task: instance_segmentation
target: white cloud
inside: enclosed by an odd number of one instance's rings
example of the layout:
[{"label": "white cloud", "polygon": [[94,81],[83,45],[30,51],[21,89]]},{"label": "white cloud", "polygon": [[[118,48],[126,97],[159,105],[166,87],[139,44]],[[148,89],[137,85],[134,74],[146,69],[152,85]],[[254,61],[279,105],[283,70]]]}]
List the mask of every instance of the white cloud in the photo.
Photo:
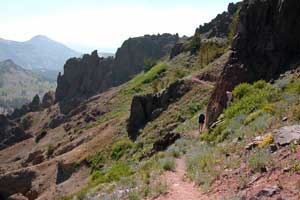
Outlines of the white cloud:
[{"label": "white cloud", "polygon": [[37,34],[42,34],[61,42],[94,47],[111,47],[116,48],[120,46],[124,40],[130,37],[140,36],[145,34],[170,33],[178,33],[181,35],[192,35],[197,27],[202,23],[210,20],[215,14],[208,10],[185,6],[158,9],[144,6],[116,6],[112,7],[106,6],[98,8],[80,8],[69,10],[64,12],[52,13],[53,14],[32,18],[27,18],[16,21],[5,21],[1,22],[0,32],[5,34],[0,37],[19,40],[26,40]]}]

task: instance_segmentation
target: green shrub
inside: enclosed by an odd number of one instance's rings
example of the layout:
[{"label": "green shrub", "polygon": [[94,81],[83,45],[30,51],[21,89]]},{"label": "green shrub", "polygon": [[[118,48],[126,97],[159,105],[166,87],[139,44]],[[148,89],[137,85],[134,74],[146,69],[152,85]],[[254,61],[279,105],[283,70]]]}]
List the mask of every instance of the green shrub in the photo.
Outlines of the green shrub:
[{"label": "green shrub", "polygon": [[119,160],[126,152],[133,147],[133,142],[128,139],[123,139],[125,140],[121,140],[115,143],[112,148],[111,158],[115,160]]},{"label": "green shrub", "polygon": [[234,88],[233,92],[232,92],[235,99],[240,99],[249,94],[250,94],[251,90],[252,92],[252,88],[251,84],[247,83],[243,83],[239,85]]},{"label": "green shrub", "polygon": [[28,115],[30,116],[25,116],[21,121],[21,125],[24,130],[26,130],[30,128],[32,126],[33,122],[32,116]]},{"label": "green shrub", "polygon": [[248,165],[253,172],[263,172],[263,169],[269,167],[273,166],[274,162],[273,164],[272,155],[264,149],[257,149],[256,151],[252,152],[248,158]]},{"label": "green shrub", "polygon": [[201,45],[201,34],[198,32],[196,32],[189,44],[189,48],[191,53],[194,54],[200,49]]},{"label": "green shrub", "polygon": [[123,177],[127,177],[131,175],[132,173],[131,169],[126,163],[122,162],[117,162],[113,164],[108,168],[108,169],[100,171],[94,171],[91,177],[92,181],[94,181],[98,184],[103,183],[108,183],[114,181],[118,181]]},{"label": "green shrub", "polygon": [[227,46],[226,44],[212,41],[207,42],[206,40],[206,42],[202,42],[199,52],[199,64],[202,66],[204,66],[210,63],[223,54],[226,50]]},{"label": "green shrub", "polygon": [[225,113],[225,117],[226,119],[230,119],[241,114],[248,114],[256,110],[262,109],[266,104],[269,104],[275,102],[279,100],[280,96],[279,90],[271,85],[263,81],[258,81],[252,85],[245,83],[242,84],[236,87],[233,92],[234,98],[234,100],[232,104],[226,109]]},{"label": "green shrub", "polygon": [[54,146],[52,144],[48,144],[46,153],[47,157],[50,157],[54,152]]},{"label": "green shrub", "polygon": [[129,82],[131,86],[129,87],[131,88],[127,89],[127,92],[129,92],[133,90],[139,89],[142,84],[146,84],[150,83],[159,78],[160,75],[165,72],[167,67],[169,67],[164,63],[159,63],[154,66],[148,71],[144,73],[138,75]]},{"label": "green shrub", "polygon": [[174,159],[170,158],[163,158],[159,160],[159,162],[163,169],[167,171],[174,171],[175,169],[175,163]]},{"label": "green shrub", "polygon": [[150,58],[145,58],[144,61],[144,70],[145,72],[149,71],[152,67],[156,65],[156,61],[154,59]]},{"label": "green shrub", "polygon": [[213,182],[216,178],[220,176],[220,175],[223,170],[222,164],[224,161],[225,157],[218,147],[217,147],[213,145],[209,145],[206,143],[199,143],[194,146],[194,148],[191,152],[187,154],[187,173],[188,177],[195,181],[197,184],[202,185],[206,188],[210,187]]},{"label": "green shrub", "polygon": [[35,142],[37,143],[43,138],[47,135],[47,131],[45,129],[41,129],[37,134],[35,138]]},{"label": "green shrub", "polygon": [[129,191],[128,198],[130,200],[141,200],[142,199],[138,193],[136,192],[131,191],[130,193]]},{"label": "green shrub", "polygon": [[178,147],[172,146],[170,148],[169,147],[167,151],[172,157],[176,158],[179,158],[180,156],[180,149]]},{"label": "green shrub", "polygon": [[105,179],[109,181],[115,181],[120,180],[121,177],[126,177],[132,174],[132,172],[130,168],[126,163],[122,162],[118,162],[114,164],[113,164],[106,173],[105,175]]},{"label": "green shrub", "polygon": [[292,118],[294,121],[299,122],[300,120],[300,105],[296,104],[295,104],[291,106],[290,109],[290,110],[292,114]]},{"label": "green shrub", "polygon": [[87,158],[88,163],[90,168],[94,171],[95,170],[97,170],[103,167],[105,163],[106,159],[105,158],[102,154],[103,153],[99,152],[94,155]]},{"label": "green shrub", "polygon": [[296,94],[300,94],[300,81],[296,81],[289,83],[286,88],[285,91],[289,93]]},{"label": "green shrub", "polygon": [[262,110],[258,110],[254,112],[253,112],[247,116],[244,122],[245,125],[247,125],[256,119],[264,113],[264,111]]}]

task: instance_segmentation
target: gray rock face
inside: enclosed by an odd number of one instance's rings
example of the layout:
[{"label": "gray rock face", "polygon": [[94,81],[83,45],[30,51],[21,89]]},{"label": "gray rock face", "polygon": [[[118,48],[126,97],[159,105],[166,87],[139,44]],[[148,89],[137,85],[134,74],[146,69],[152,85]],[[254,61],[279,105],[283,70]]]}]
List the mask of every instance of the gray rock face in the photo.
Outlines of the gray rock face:
[{"label": "gray rock face", "polygon": [[300,125],[295,125],[293,126],[289,126],[283,127],[279,129],[277,129],[273,131],[274,135],[274,139],[275,143],[280,145],[282,146],[287,145],[293,142],[294,141],[296,142],[300,140]]},{"label": "gray rock face", "polygon": [[209,102],[207,112],[207,122],[209,126],[214,122],[226,106],[227,99],[226,95],[226,91],[230,91],[238,84],[244,82],[251,82],[262,79],[269,80],[276,77],[286,70],[285,66],[300,54],[300,24],[298,23],[300,19],[299,10],[300,12],[300,4],[298,0],[250,0],[244,2],[240,11],[237,33],[233,42],[232,47],[233,52],[228,62],[225,66],[220,79],[217,84],[212,96]]},{"label": "gray rock face", "polygon": [[170,53],[171,49],[178,39],[178,35],[165,34],[161,35],[147,35],[143,37],[131,38],[124,42],[122,46],[117,51],[115,58],[100,58],[95,50],[91,55],[85,55],[81,58],[74,58],[67,61],[64,67],[64,74],[58,76],[56,94],[56,99],[60,104],[61,111],[65,114],[72,110],[81,101],[97,93],[105,91],[111,87],[119,85],[130,79],[133,76],[144,70],[145,59],[157,60]]},{"label": "gray rock face", "polygon": [[131,106],[131,110],[127,130],[128,128],[129,137],[134,140],[137,138],[139,129],[143,127],[146,123],[153,120],[159,116],[164,110],[168,108],[168,106],[186,93],[191,89],[191,85],[183,80],[179,80],[169,86],[167,89],[160,93],[153,94],[149,94],[142,96],[134,96]]}]

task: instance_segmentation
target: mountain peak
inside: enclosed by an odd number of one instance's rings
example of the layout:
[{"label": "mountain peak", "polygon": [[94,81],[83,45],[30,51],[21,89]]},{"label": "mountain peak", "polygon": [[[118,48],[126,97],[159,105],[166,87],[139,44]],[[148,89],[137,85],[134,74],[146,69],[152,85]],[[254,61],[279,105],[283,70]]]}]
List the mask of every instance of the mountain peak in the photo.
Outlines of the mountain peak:
[{"label": "mountain peak", "polygon": [[33,37],[28,41],[51,41],[53,40],[48,37],[44,35],[37,35]]},{"label": "mountain peak", "polygon": [[14,64],[14,65],[16,64],[12,61],[14,60],[8,59],[7,59],[2,62],[5,64]]}]

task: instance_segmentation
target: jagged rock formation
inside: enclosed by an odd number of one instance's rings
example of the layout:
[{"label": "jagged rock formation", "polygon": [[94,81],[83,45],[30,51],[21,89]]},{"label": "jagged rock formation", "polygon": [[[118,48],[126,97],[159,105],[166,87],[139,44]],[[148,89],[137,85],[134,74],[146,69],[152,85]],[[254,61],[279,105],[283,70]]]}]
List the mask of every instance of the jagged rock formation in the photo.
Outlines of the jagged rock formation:
[{"label": "jagged rock formation", "polygon": [[25,104],[20,108],[15,109],[13,113],[8,117],[11,119],[16,119],[21,117],[30,112],[35,112],[39,110],[40,110],[41,106],[40,99],[38,95],[36,95],[29,104]]},{"label": "jagged rock formation", "polygon": [[35,95],[31,103],[29,103],[29,106],[28,104],[30,111],[31,111],[33,112],[38,111],[41,107],[40,97],[37,95]]},{"label": "jagged rock formation", "polygon": [[53,91],[49,91],[43,96],[42,103],[39,96],[37,95],[35,95],[31,102],[29,104],[25,104],[20,108],[15,109],[13,113],[10,115],[9,116],[10,119],[16,119],[21,117],[25,115],[30,112],[36,112],[54,105],[55,101],[55,94]]},{"label": "jagged rock formation", "polygon": [[43,108],[47,108],[53,105],[54,105],[55,101],[55,92],[51,91],[47,92],[43,97],[42,102],[42,106]]},{"label": "jagged rock formation", "polygon": [[230,30],[230,26],[233,20],[235,14],[241,5],[241,3],[230,3],[228,7],[228,11],[221,14],[220,14],[210,22],[203,25],[201,25],[196,29],[196,33],[200,33],[202,37],[206,39],[213,38],[227,38],[229,35]]},{"label": "jagged rock formation", "polygon": [[228,62],[225,66],[222,75],[210,100],[207,111],[207,125],[211,125],[215,121],[226,105],[227,101],[226,91],[230,91],[238,84],[244,82],[252,82],[261,79],[269,80],[276,77],[280,73],[286,70],[285,66],[290,62],[297,58],[300,54],[300,24],[298,23],[300,19],[299,10],[300,12],[300,2],[297,0],[250,0],[243,3],[239,16],[239,21],[237,29],[237,34],[233,42],[232,47],[233,52]]},{"label": "jagged rock formation", "polygon": [[24,132],[25,131],[21,128],[20,128],[18,124],[14,122],[9,120],[6,116],[2,115],[0,115],[0,150],[1,150],[7,147],[23,140],[27,139],[31,137],[32,136]]},{"label": "jagged rock formation", "polygon": [[178,39],[178,35],[165,34],[161,35],[147,35],[143,37],[131,38],[124,42],[117,52],[115,58],[101,58],[97,55],[97,51],[95,51],[90,55],[85,55],[81,58],[74,58],[67,61],[64,67],[64,75],[59,75],[57,81],[56,100],[60,102],[60,108],[63,113],[68,113],[76,105],[83,100],[99,92],[102,92],[111,87],[116,86],[130,79],[131,77],[144,70],[144,63],[146,59],[157,60],[167,55]]},{"label": "jagged rock formation", "polygon": [[234,20],[236,15],[242,4],[242,2],[237,3],[229,3],[227,12],[223,12],[223,13],[218,15],[210,22],[199,26],[196,30],[194,35],[190,38],[186,37],[181,38],[174,46],[171,51],[170,55],[170,59],[172,59],[181,53],[185,52],[189,52],[194,55],[200,48],[202,42],[212,41],[216,43],[219,43],[223,45],[227,44],[227,41],[231,40],[232,34],[234,34],[235,26]]},{"label": "jagged rock formation", "polygon": [[137,138],[139,129],[143,127],[146,123],[153,120],[159,116],[163,111],[167,109],[169,105],[185,94],[191,89],[191,85],[187,81],[179,80],[169,86],[167,89],[160,93],[154,94],[149,94],[142,96],[135,96],[132,101],[130,115],[127,130],[128,128],[128,133],[130,138],[134,140]]}]

